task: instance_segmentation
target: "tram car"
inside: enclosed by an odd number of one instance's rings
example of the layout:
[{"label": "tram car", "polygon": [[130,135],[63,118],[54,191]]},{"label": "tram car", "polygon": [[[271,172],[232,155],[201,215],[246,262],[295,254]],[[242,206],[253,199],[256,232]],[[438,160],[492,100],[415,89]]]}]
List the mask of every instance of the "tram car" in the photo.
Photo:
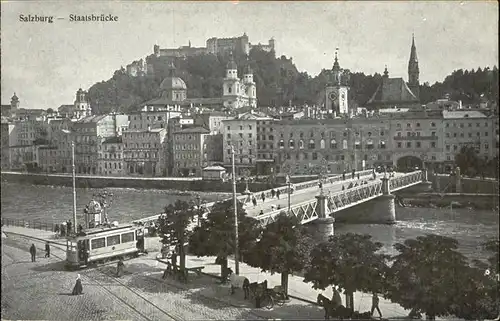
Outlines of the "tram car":
[{"label": "tram car", "polygon": [[75,269],[84,268],[92,264],[100,264],[114,259],[121,258],[125,259],[135,257],[145,252],[144,243],[144,228],[140,226],[132,224],[117,225],[103,225],[82,231],[75,236],[67,236],[66,263],[67,269]]}]

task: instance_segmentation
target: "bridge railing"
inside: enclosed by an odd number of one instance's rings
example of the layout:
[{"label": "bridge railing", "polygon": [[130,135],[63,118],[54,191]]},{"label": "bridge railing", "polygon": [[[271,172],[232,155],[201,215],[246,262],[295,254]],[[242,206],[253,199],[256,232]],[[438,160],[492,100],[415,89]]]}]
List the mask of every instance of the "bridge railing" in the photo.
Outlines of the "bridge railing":
[{"label": "bridge railing", "polygon": [[[294,188],[294,191],[304,190],[313,187],[317,187],[321,179],[315,179],[315,180],[293,184]],[[264,193],[265,197],[269,199],[273,196],[271,191],[274,189],[275,191],[279,189],[284,194],[288,194],[288,186],[282,186],[284,187],[275,188],[255,193],[256,197]],[[135,223],[147,223],[157,221],[160,214],[156,214],[156,215],[133,221]],[[342,174],[338,174],[340,175],[335,175],[326,179],[326,184],[328,184],[342,181]],[[237,197],[237,200],[244,203],[250,200],[248,195],[241,195]],[[360,176],[364,176],[371,175],[373,171],[372,169],[357,172]],[[216,202],[211,202],[203,205],[208,213]],[[348,178],[350,174],[346,172],[346,178]],[[207,213],[205,213],[204,216],[205,218]]]},{"label": "bridge railing", "polygon": [[422,171],[416,171],[408,173],[407,173],[397,177],[394,177],[390,178],[389,183],[389,189],[391,192],[394,191],[414,185],[419,184],[423,179],[423,175]]},{"label": "bridge railing", "polygon": [[35,229],[49,231],[53,232],[56,224],[54,223],[43,222],[34,220],[17,219],[11,218],[2,218],[1,221],[2,226],[14,226]]},{"label": "bridge railing", "polygon": [[379,179],[378,181],[371,181],[367,184],[366,184],[346,190],[338,192],[334,194],[328,196],[328,214],[339,211],[346,208],[356,205],[361,202],[378,197],[378,196],[382,195],[382,183]]}]

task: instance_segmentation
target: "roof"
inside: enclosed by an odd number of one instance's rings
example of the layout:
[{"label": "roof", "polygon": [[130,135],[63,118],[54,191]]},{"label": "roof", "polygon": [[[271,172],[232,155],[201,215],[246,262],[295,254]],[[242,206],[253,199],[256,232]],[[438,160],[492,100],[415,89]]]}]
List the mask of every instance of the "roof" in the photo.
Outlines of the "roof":
[{"label": "roof", "polygon": [[174,134],[185,133],[198,133],[207,134],[211,132],[207,129],[202,127],[186,127],[188,128],[180,129],[175,131]]},{"label": "roof", "polygon": [[249,112],[246,112],[248,113],[244,113],[237,116],[239,117],[233,119],[229,119],[223,120],[224,122],[228,121],[232,121],[251,120],[270,120],[274,119],[265,115],[257,114]]},{"label": "roof", "polygon": [[405,82],[402,78],[383,78],[381,83],[375,92],[367,103],[368,104],[385,103],[408,102],[418,102],[418,98],[414,95]]},{"label": "roof", "polygon": [[487,116],[483,113],[478,111],[470,110],[452,111],[448,111],[444,110],[443,113],[443,118],[447,119],[472,118],[487,118]]},{"label": "roof", "polygon": [[86,123],[96,123],[105,118],[108,115],[91,115],[77,121],[76,122],[77,124]]},{"label": "roof", "polygon": [[106,139],[101,143],[104,144],[118,144],[122,143],[122,137],[120,136],[116,137],[111,137]]},{"label": "roof", "polygon": [[154,128],[150,129],[128,129],[122,132],[125,133],[147,133],[145,132],[159,133],[163,131],[166,131],[166,128]]},{"label": "roof", "polygon": [[182,104],[188,103],[197,104],[223,104],[224,100],[222,97],[214,97],[212,98],[188,98],[183,101]]},{"label": "roof", "polygon": [[165,90],[187,90],[187,87],[185,83],[181,78],[177,77],[167,77],[161,82],[160,86],[160,90],[164,91]]}]

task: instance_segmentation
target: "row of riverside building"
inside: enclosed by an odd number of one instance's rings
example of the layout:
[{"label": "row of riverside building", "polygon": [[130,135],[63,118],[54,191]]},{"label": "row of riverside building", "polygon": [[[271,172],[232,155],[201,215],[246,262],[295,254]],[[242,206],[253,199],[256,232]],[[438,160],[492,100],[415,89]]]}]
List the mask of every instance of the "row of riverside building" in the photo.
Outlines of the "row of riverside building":
[{"label": "row of riverside building", "polygon": [[480,157],[488,161],[498,159],[499,143],[497,102],[481,102],[479,106],[467,107],[445,98],[425,105],[419,103],[419,71],[415,45],[413,39],[408,68],[408,83],[401,78],[390,78],[386,67],[381,83],[367,104],[367,108],[351,107],[347,99],[349,90],[336,54],[328,84],[320,94],[321,98],[316,106],[257,108],[257,96],[250,69],[246,68],[241,82],[233,59],[227,64],[223,98],[216,102],[221,108],[215,111],[213,99],[204,104],[202,98],[198,106],[188,103],[186,83],[172,72],[161,84],[158,98],[143,103],[137,111],[126,115],[117,113],[93,115],[85,90],[77,90],[74,105],[64,105],[52,114],[39,110],[19,108],[19,98],[14,94],[10,105],[2,106],[2,145],[1,162],[2,170],[31,171],[69,173],[72,169],[72,142],[75,142],[75,169],[78,174],[113,176],[177,177],[182,176],[202,176],[205,168],[225,168],[230,172],[233,153],[238,175],[252,173],[261,175],[337,173],[381,166],[408,168],[425,165],[440,171],[447,171],[454,167],[455,157],[463,146],[473,146]]}]

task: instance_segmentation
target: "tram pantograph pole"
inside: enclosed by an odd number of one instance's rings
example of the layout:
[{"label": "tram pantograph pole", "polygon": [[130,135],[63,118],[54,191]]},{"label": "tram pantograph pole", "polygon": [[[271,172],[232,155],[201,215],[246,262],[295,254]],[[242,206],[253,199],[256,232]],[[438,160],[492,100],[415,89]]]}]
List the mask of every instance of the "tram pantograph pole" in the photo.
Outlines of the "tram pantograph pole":
[{"label": "tram pantograph pole", "polygon": [[232,164],[232,173],[233,195],[233,200],[235,227],[235,254],[234,252],[235,258],[235,274],[239,276],[239,244],[238,221],[237,201],[236,194],[236,185],[235,162],[235,155],[234,146],[231,146]]}]

